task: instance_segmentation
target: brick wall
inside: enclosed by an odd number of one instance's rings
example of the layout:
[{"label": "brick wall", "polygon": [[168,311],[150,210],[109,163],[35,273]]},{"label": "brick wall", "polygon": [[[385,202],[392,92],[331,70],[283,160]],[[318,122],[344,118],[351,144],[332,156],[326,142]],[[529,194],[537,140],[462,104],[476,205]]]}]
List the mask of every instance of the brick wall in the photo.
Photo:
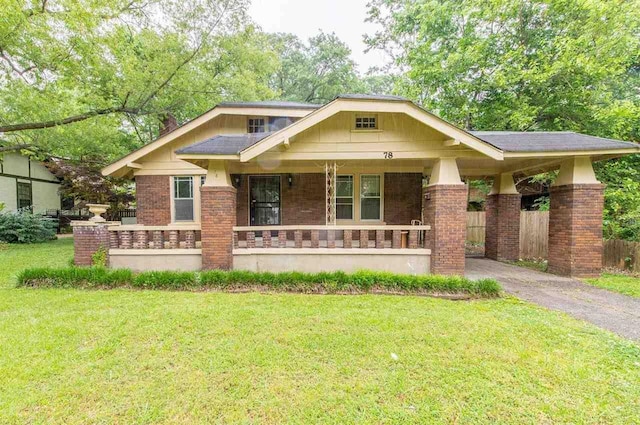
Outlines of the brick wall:
[{"label": "brick wall", "polygon": [[[107,224],[89,224],[85,225],[73,225],[74,247],[74,265],[87,266],[92,265],[92,256],[100,247],[104,247],[108,253],[109,245],[109,234]],[[107,261],[108,263],[108,254]]]},{"label": "brick wall", "polygon": [[576,184],[552,187],[549,220],[549,271],[556,274],[579,277],[591,277],[599,275],[602,267],[603,239],[602,234],[602,222],[604,185],[596,184]]},{"label": "brick wall", "polygon": [[[326,221],[325,216],[325,189],[324,174],[317,173],[309,174],[292,174],[292,186],[290,187],[288,181],[288,174],[281,174],[281,219],[283,225],[303,224],[318,225],[324,225]],[[249,192],[248,175],[241,175],[239,187],[237,189],[237,210],[236,214],[238,225],[244,226],[249,225]]]},{"label": "brick wall", "polygon": [[137,223],[145,225],[168,225],[171,221],[171,176],[135,176],[136,192],[136,206]]},{"label": "brick wall", "polygon": [[431,251],[431,272],[435,274],[456,274],[463,275],[465,268],[466,211],[467,207],[467,185],[433,185],[426,188],[424,192],[423,209],[424,220],[425,224],[431,225],[431,230],[426,232],[425,243]]},{"label": "brick wall", "polygon": [[236,224],[236,207],[237,191],[232,187],[210,187],[202,186],[201,191],[201,215],[202,219],[201,230],[202,264],[203,269],[231,269],[233,264],[232,252],[233,248],[233,228]]},{"label": "brick wall", "polygon": [[384,173],[384,221],[390,225],[401,225],[410,224],[411,220],[419,220],[421,217],[422,199],[421,201],[422,189],[422,173]]},{"label": "brick wall", "polygon": [[495,194],[487,196],[486,205],[486,226],[485,257],[501,261],[513,261],[519,258],[520,215],[521,203],[521,194]]}]

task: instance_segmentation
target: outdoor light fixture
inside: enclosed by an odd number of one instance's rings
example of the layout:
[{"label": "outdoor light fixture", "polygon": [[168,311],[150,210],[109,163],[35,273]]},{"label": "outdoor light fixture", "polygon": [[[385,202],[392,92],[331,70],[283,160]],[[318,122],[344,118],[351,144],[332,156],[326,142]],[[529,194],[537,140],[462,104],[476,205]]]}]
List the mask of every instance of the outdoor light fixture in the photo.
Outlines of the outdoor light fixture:
[{"label": "outdoor light fixture", "polygon": [[292,174],[288,174],[287,179],[289,187],[292,187],[293,183],[293,178]]},{"label": "outdoor light fixture", "polygon": [[241,187],[240,186],[241,179],[239,175],[234,175],[236,176],[233,176],[234,187],[237,188]]}]

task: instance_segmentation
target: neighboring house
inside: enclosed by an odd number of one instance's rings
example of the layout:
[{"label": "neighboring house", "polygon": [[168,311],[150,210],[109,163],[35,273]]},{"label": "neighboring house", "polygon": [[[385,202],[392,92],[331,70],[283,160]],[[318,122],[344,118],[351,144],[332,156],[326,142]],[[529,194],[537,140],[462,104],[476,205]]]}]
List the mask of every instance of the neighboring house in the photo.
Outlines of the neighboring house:
[{"label": "neighboring house", "polygon": [[44,213],[48,210],[61,208],[61,197],[59,193],[60,181],[39,161],[34,161],[27,156],[16,153],[4,153],[0,159],[0,203],[4,204],[4,211],[14,211],[21,209],[29,208],[35,213]]},{"label": "neighboring house", "polygon": [[134,179],[137,190],[137,226],[113,226],[105,233],[100,225],[76,227],[76,263],[88,263],[95,247],[108,244],[111,266],[139,269],[169,268],[184,269],[208,268],[299,271],[381,269],[407,273],[464,274],[467,188],[462,179],[494,178],[494,189],[487,199],[486,256],[509,261],[518,258],[520,199],[513,179],[560,168],[560,174],[551,192],[550,271],[568,275],[595,275],[601,268],[603,187],[595,178],[591,162],[639,152],[639,145],[567,132],[469,132],[452,125],[403,98],[388,96],[344,95],[324,105],[278,102],[223,103],[103,169],[103,174]]}]

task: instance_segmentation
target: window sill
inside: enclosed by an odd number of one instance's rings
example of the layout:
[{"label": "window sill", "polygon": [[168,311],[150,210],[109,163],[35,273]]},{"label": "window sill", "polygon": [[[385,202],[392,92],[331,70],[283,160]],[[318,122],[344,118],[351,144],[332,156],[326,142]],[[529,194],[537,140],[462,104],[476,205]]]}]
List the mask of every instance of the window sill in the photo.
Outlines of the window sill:
[{"label": "window sill", "polygon": [[384,130],[378,129],[353,129],[352,128],[351,133],[380,133]]}]

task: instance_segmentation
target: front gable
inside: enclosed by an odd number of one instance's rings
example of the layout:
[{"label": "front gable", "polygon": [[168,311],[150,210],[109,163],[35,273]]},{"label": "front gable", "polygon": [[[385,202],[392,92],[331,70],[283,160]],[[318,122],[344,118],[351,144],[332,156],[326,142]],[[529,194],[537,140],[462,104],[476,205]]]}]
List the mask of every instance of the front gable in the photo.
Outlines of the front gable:
[{"label": "front gable", "polygon": [[[380,144],[386,143],[395,148],[394,143],[406,143],[398,146],[400,158],[433,158],[437,150],[451,152],[474,152],[496,160],[503,160],[503,152],[491,145],[416,106],[412,102],[402,99],[348,98],[338,98],[291,125],[273,134],[241,152],[239,159],[243,162],[251,161],[259,156],[279,156],[279,159],[388,159],[389,148]],[[380,116],[380,129],[362,131],[353,127],[356,114]],[[321,149],[316,158],[292,150],[301,138],[308,146],[296,149]],[[361,153],[361,156],[353,157],[338,150],[333,157],[329,152],[332,147],[336,149],[356,149],[353,154]],[[354,143],[378,143],[378,145],[362,145],[357,149]],[[351,146],[340,144],[347,141]],[[418,146],[417,142],[425,142]],[[414,143],[411,147],[407,143]]]},{"label": "front gable", "polygon": [[[451,137],[436,130],[403,113],[391,112],[366,113],[349,111],[341,111],[289,138],[288,144],[278,144],[260,155],[261,158],[287,160],[322,160],[333,159],[337,160],[358,159],[406,159],[478,156],[476,151],[464,145],[451,143]],[[359,129],[356,123],[358,119],[375,120],[375,128]]]}]

